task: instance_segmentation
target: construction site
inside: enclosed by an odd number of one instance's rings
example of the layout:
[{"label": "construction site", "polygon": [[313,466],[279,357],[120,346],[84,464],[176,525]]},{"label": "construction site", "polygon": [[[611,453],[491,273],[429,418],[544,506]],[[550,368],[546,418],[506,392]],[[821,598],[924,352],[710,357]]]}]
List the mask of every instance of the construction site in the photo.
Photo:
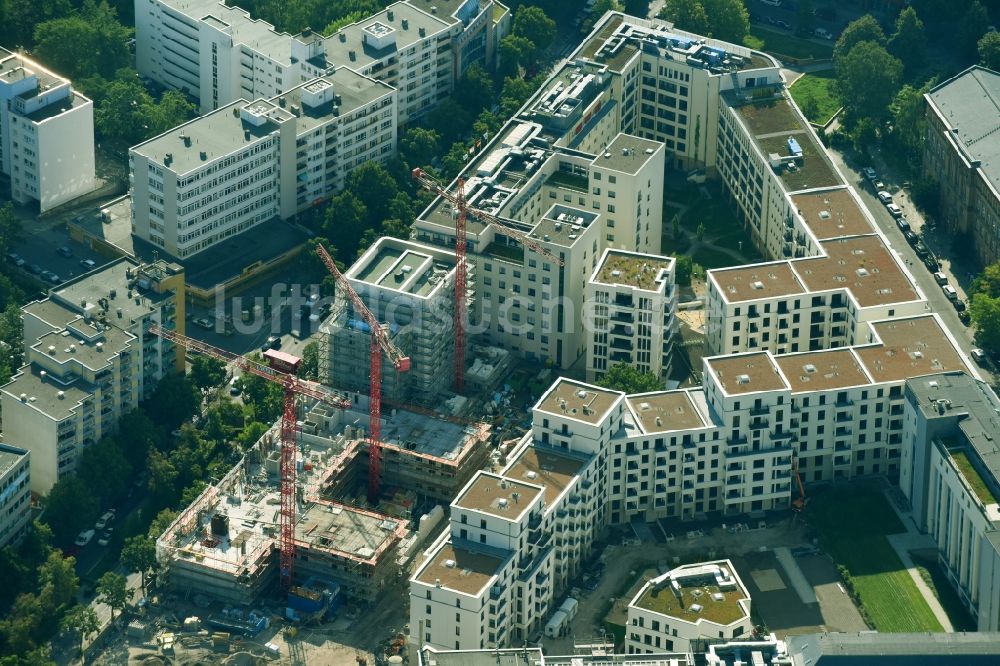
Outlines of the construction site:
[{"label": "construction site", "polygon": [[[367,500],[366,489],[370,442],[366,439],[368,414],[354,409],[333,409],[321,403],[304,410],[297,435],[295,553],[296,584],[312,576],[338,584],[344,597],[360,602],[372,602],[386,585],[408,575],[407,567],[443,513],[433,506],[447,502],[489,458],[489,427],[484,424],[464,425],[397,408],[384,417],[381,472],[388,480],[377,502]],[[207,488],[157,541],[157,556],[168,573],[169,586],[182,593],[199,594],[231,605],[250,606],[277,580],[281,501],[280,490],[281,454],[280,424],[271,429],[220,482]],[[356,404],[367,407],[360,395]]]}]

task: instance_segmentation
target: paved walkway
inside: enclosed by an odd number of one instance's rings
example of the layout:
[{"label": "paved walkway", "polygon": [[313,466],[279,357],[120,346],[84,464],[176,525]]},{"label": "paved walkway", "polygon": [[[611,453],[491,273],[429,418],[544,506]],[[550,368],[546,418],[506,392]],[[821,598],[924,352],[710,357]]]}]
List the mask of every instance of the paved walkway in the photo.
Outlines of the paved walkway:
[{"label": "paved walkway", "polygon": [[775,556],[785,572],[789,580],[803,604],[814,604],[819,602],[813,586],[808,581],[792,555],[790,549],[786,547],[779,547],[774,549]]},{"label": "paved walkway", "polygon": [[894,549],[916,585],[945,631],[953,633],[954,629],[948,616],[933,591],[924,580],[910,556],[910,551],[921,550],[937,550],[936,545],[931,537],[920,533],[917,529],[911,513],[900,509],[889,492],[885,492],[887,499],[906,529],[906,533],[887,535],[887,540]]}]

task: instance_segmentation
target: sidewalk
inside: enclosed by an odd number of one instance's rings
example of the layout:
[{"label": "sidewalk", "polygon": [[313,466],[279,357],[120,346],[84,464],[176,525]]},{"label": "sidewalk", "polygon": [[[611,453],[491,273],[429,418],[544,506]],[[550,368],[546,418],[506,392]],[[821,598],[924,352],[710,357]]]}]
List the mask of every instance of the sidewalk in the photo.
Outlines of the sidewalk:
[{"label": "sidewalk", "polygon": [[905,527],[907,531],[901,534],[887,535],[886,539],[894,549],[914,582],[943,628],[947,632],[953,632],[954,628],[948,616],[934,593],[921,576],[909,553],[915,550],[937,550],[936,545],[930,536],[919,533],[916,527],[910,512],[901,510],[889,494],[885,492],[887,500]]}]

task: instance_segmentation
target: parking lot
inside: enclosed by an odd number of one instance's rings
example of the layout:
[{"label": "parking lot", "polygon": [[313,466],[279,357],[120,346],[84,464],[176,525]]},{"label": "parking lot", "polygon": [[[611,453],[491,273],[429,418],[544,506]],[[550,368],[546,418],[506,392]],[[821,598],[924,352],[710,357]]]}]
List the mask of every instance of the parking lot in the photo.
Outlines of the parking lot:
[{"label": "parking lot", "polygon": [[[101,266],[109,261],[86,246],[71,239],[68,233],[59,227],[25,234],[26,238],[14,248],[14,252],[24,262],[19,267],[26,272],[35,276],[49,286],[54,286]],[[15,260],[9,256],[5,258],[9,262]],[[49,274],[54,274],[56,278],[51,278]]]}]

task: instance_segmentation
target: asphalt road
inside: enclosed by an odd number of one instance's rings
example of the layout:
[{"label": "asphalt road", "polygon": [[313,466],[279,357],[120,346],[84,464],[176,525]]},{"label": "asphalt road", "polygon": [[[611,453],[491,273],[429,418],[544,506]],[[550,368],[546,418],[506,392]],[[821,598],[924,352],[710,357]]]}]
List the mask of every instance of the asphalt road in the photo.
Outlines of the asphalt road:
[{"label": "asphalt road", "polygon": [[[44,228],[27,232],[23,241],[13,249],[26,262],[22,269],[27,269],[29,265],[35,264],[42,270],[52,271],[60,277],[61,283],[91,270],[82,266],[80,261],[91,258],[98,266],[108,263],[108,259],[97,254],[82,244],[71,240],[68,233],[60,228]],[[72,251],[72,256],[67,258],[57,253],[56,249],[62,246],[68,246]],[[46,282],[48,286],[53,286],[51,282]]]},{"label": "asphalt road", "polygon": [[[876,196],[872,187],[859,171],[864,165],[855,165],[847,162],[841,153],[829,149],[830,156],[855,188],[889,241],[892,248],[901,258],[929,303],[932,310],[938,314],[961,348],[967,355],[974,346],[972,330],[961,322],[953,305],[936,282],[931,272],[916,255],[915,251],[906,241],[895,220]],[[876,158],[875,165],[879,178],[886,183],[895,203],[901,207],[913,228],[919,230],[924,226],[923,217],[909,199],[908,192],[899,186],[900,181]],[[948,276],[950,284],[960,290],[960,283],[968,281],[966,274],[954,275],[951,262],[947,255],[932,247],[942,264],[942,271]],[[994,381],[993,376],[986,368],[978,367],[979,371],[987,381]]]}]

